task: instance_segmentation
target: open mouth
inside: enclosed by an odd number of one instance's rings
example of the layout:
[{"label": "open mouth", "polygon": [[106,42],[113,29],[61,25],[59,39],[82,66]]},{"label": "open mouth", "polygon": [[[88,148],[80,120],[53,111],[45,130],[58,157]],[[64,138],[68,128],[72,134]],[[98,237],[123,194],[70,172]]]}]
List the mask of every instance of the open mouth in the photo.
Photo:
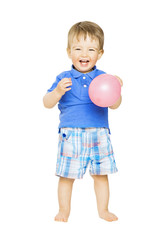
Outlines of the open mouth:
[{"label": "open mouth", "polygon": [[88,63],[90,61],[88,60],[82,59],[78,61],[80,61],[80,63]]},{"label": "open mouth", "polygon": [[89,63],[89,60],[83,59],[79,60],[79,62],[83,65],[85,65]]}]

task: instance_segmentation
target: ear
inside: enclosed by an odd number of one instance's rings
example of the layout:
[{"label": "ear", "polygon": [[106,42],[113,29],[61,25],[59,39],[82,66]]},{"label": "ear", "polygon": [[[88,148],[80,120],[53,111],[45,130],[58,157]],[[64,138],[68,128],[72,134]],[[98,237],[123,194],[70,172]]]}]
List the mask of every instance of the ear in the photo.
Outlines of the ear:
[{"label": "ear", "polygon": [[71,49],[69,48],[67,48],[67,53],[69,58],[71,58]]},{"label": "ear", "polygon": [[103,48],[102,50],[99,50],[98,56],[98,60],[101,58],[104,52]]}]

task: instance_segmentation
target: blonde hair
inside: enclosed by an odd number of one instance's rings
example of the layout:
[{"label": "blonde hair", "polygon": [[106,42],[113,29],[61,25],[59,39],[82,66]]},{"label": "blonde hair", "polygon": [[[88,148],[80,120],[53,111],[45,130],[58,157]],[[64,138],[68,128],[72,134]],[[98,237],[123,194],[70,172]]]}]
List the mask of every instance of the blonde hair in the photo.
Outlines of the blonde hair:
[{"label": "blonde hair", "polygon": [[74,37],[76,37],[78,41],[78,39],[81,35],[85,37],[83,38],[86,39],[87,35],[93,39],[98,39],[99,43],[99,50],[103,50],[104,42],[104,33],[100,26],[95,23],[88,21],[82,21],[84,22],[79,22],[73,25],[69,31],[68,34],[68,42],[67,49],[68,51],[71,47],[71,43]]}]

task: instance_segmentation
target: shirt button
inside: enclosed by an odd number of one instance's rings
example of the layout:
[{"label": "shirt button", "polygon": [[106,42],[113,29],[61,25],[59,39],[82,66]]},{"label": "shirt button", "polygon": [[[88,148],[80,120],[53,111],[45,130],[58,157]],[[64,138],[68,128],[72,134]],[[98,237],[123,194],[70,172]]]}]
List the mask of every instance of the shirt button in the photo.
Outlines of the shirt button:
[{"label": "shirt button", "polygon": [[84,79],[86,79],[85,75],[83,78]]},{"label": "shirt button", "polygon": [[86,85],[82,85],[86,88],[88,86]]}]

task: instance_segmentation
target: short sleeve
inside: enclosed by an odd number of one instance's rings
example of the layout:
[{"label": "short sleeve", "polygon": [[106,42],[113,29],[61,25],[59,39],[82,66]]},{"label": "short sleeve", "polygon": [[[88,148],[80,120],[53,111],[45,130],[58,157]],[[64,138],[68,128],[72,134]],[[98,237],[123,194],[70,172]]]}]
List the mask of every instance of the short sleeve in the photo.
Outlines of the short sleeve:
[{"label": "short sleeve", "polygon": [[61,79],[58,77],[56,77],[56,80],[52,85],[47,91],[47,93],[51,92],[56,88],[58,84]]}]

